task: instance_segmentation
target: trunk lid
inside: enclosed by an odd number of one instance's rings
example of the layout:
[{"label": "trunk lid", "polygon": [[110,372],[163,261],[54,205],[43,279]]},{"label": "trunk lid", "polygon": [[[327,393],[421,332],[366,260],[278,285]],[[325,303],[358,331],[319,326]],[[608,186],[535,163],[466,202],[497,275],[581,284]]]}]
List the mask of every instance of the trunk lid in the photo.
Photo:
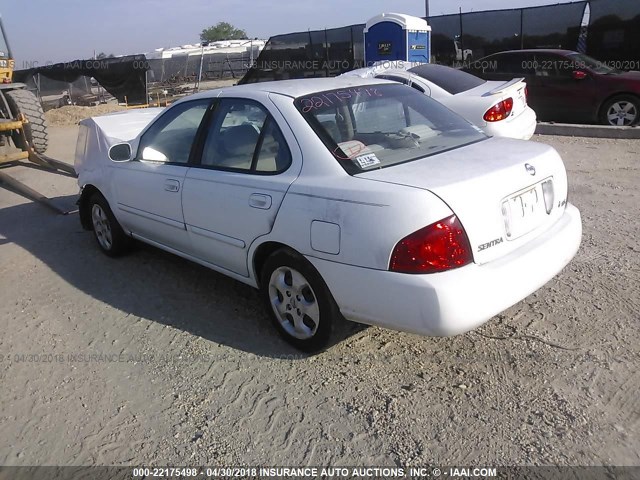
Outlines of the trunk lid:
[{"label": "trunk lid", "polygon": [[486,97],[492,106],[501,101],[512,98],[514,102],[511,117],[515,117],[522,113],[527,107],[526,83],[523,78],[517,78],[507,82],[497,81],[489,81],[475,88],[464,93],[464,95],[473,95],[482,97]]},{"label": "trunk lid", "polygon": [[432,192],[445,202],[458,217],[468,236],[476,263],[481,264],[494,260],[508,254],[549,228],[563,214],[567,200],[567,180],[565,167],[558,153],[550,146],[533,142],[499,138],[493,138],[437,155],[356,175],[369,180],[412,186]]}]

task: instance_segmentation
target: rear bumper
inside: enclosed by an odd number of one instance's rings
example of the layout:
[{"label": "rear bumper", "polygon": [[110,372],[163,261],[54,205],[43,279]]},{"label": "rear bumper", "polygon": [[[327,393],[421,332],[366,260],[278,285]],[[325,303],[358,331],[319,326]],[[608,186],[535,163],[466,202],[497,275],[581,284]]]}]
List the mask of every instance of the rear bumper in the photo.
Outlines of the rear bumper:
[{"label": "rear bumper", "polygon": [[534,135],[537,124],[537,117],[535,111],[528,106],[521,114],[514,118],[506,121],[494,123],[488,123],[484,129],[487,134],[496,137],[504,137],[524,140],[528,140]]},{"label": "rear bumper", "polygon": [[474,264],[447,272],[429,275],[409,275],[350,266],[313,258],[309,258],[327,283],[343,315],[350,320],[423,335],[440,336],[456,335],[473,329],[536,291],[562,270],[575,255],[581,242],[582,230],[580,213],[574,206],[568,205],[564,214],[552,227],[521,248],[498,260],[482,265]]}]

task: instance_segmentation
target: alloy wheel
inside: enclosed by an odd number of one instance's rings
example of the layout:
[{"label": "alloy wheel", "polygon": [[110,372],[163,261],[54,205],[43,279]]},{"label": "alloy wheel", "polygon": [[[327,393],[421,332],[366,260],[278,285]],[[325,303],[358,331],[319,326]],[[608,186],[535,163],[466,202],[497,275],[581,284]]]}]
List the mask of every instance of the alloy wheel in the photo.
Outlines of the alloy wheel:
[{"label": "alloy wheel", "polygon": [[277,319],[285,331],[294,338],[305,340],[312,338],[318,330],[320,318],[320,309],[316,295],[307,279],[299,272],[292,268],[284,266],[276,269],[271,275],[269,283],[269,296],[270,302]]},{"label": "alloy wheel", "polygon": [[107,251],[111,249],[113,245],[113,240],[110,222],[106,214],[101,206],[95,203],[92,208],[92,222],[94,231],[97,239],[101,247]]},{"label": "alloy wheel", "polygon": [[614,103],[610,106],[607,112],[607,119],[610,125],[617,126],[628,126],[634,123],[638,117],[638,110],[635,104],[629,101],[622,100]]}]

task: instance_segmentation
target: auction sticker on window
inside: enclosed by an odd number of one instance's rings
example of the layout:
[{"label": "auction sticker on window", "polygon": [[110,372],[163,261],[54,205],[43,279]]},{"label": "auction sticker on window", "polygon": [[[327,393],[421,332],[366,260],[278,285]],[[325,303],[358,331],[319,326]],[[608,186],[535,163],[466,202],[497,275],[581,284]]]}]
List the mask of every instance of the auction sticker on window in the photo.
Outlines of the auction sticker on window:
[{"label": "auction sticker on window", "polygon": [[380,164],[380,161],[376,155],[372,153],[372,154],[361,155],[355,159],[358,164],[362,169],[371,167],[375,165]]}]

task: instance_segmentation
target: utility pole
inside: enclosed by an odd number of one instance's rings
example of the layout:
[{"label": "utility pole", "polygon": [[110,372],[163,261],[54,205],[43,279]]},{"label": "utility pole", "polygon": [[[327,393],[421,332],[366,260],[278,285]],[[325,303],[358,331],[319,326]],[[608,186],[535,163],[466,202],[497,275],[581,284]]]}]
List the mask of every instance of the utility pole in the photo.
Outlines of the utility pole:
[{"label": "utility pole", "polygon": [[430,15],[430,9],[429,0],[425,0],[425,16],[427,19]]},{"label": "utility pole", "polygon": [[[209,46],[210,42],[208,41],[204,41],[202,42],[201,43],[201,57],[200,61],[199,72],[197,80],[197,82],[194,89],[196,93],[200,91],[200,85],[202,77],[204,58],[204,50],[205,46]],[[187,62],[188,64],[188,59]]]}]

